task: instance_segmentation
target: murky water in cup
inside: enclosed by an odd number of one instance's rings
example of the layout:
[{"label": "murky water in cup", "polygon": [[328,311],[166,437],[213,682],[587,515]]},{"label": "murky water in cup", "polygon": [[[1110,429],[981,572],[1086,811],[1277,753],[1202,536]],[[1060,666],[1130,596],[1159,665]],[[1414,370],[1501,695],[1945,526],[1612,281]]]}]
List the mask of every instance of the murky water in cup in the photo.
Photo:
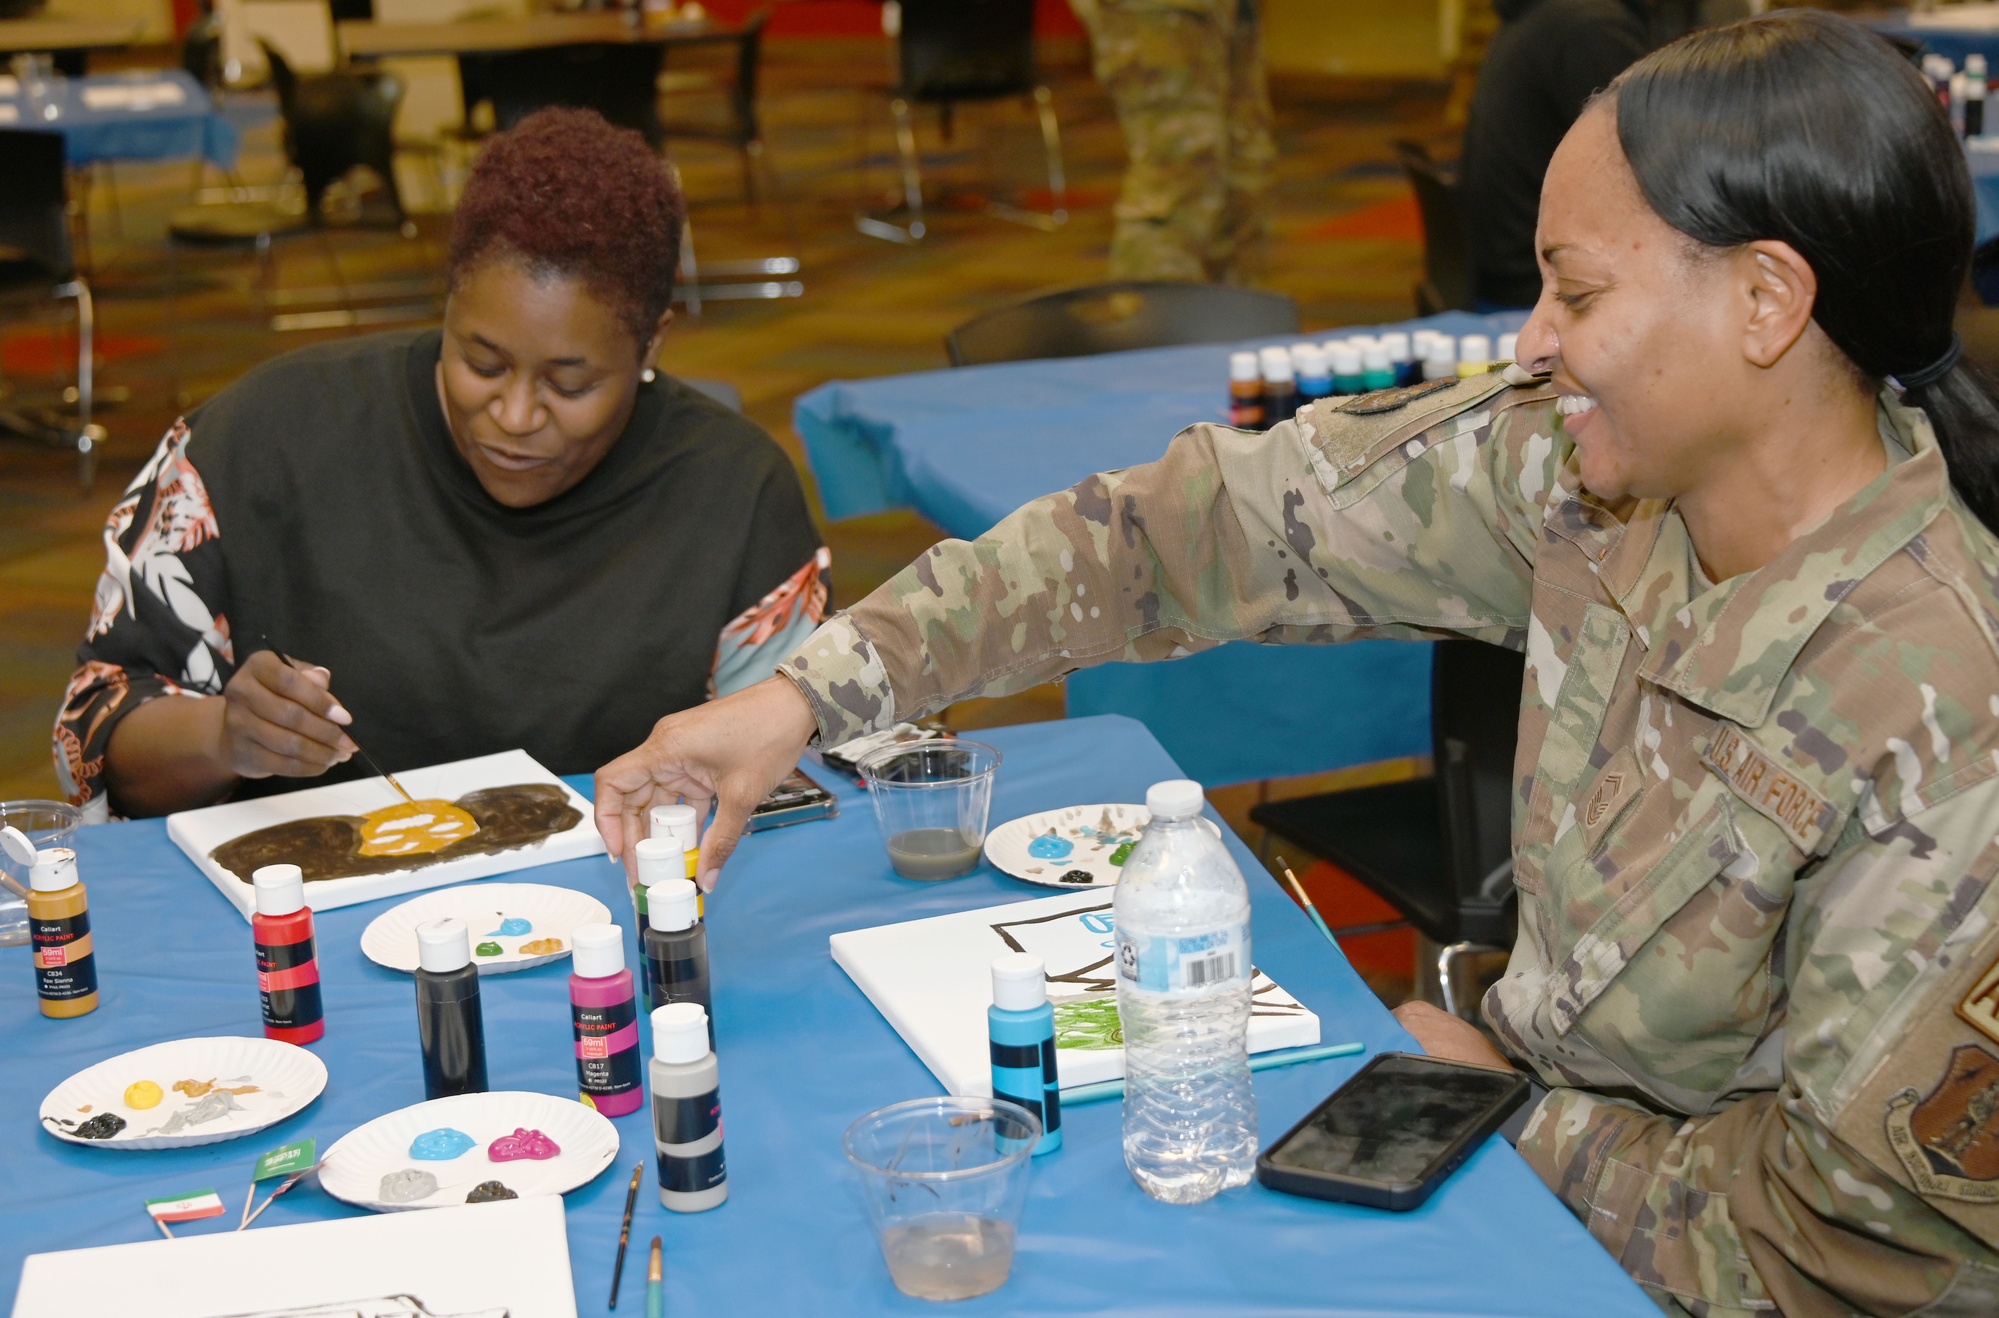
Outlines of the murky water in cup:
[{"label": "murky water in cup", "polygon": [[881,1246],[894,1283],[903,1292],[914,1297],[936,1300],[955,1300],[983,1295],[997,1288],[1007,1279],[1014,1256],[1015,1232],[1011,1223],[963,1213],[931,1215],[886,1228],[882,1233]]}]

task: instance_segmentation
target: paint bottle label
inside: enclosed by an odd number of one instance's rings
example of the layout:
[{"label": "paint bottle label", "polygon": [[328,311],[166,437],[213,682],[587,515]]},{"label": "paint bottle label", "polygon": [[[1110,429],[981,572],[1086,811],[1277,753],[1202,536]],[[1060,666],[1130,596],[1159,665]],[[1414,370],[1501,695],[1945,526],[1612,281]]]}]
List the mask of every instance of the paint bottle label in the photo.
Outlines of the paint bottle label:
[{"label": "paint bottle label", "polygon": [[712,1151],[691,1157],[683,1157],[662,1152],[658,1153],[659,1183],[663,1190],[682,1193],[694,1193],[712,1189],[727,1180],[723,1146],[718,1144]]},{"label": "paint bottle label", "polygon": [[88,911],[81,911],[72,916],[31,920],[31,933],[38,994],[45,1000],[64,1001],[86,997],[98,991]]},{"label": "paint bottle label", "polygon": [[628,1093],[641,1084],[635,1002],[631,998],[606,1006],[588,1006],[572,1003],[579,1086],[586,1096],[601,1097]]},{"label": "paint bottle label", "polygon": [[654,1092],[655,1133],[658,1143],[666,1145],[683,1145],[696,1142],[721,1129],[718,1087],[700,1095],[688,1097],[668,1097]]},{"label": "paint bottle label", "polygon": [[299,941],[279,944],[255,943],[259,989],[266,1032],[301,1030],[319,1024],[324,1017],[314,937],[308,935]]}]

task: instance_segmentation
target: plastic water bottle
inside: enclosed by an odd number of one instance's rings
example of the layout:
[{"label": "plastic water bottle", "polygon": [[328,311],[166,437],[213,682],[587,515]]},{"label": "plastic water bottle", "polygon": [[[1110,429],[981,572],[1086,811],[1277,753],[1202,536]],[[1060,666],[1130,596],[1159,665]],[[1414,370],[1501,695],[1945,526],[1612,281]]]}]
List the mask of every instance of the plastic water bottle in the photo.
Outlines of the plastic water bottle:
[{"label": "plastic water bottle", "polygon": [[1124,1152],[1129,1171],[1147,1193],[1167,1203],[1192,1204],[1251,1181],[1258,1149],[1257,1117],[1247,1058],[1251,968],[1250,911],[1245,881],[1222,843],[1201,821],[1202,793],[1197,782],[1176,780],[1155,784],[1146,794],[1151,820],[1123,868],[1113,905],[1117,944],[1118,1004],[1125,1041]]}]

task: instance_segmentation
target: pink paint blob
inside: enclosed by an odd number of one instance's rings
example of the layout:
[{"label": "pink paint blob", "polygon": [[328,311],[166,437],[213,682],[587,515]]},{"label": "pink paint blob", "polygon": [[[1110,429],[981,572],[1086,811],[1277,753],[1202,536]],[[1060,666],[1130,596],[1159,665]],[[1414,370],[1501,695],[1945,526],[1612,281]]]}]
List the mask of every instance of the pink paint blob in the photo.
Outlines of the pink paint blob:
[{"label": "pink paint blob", "polygon": [[517,1128],[512,1135],[497,1138],[488,1147],[489,1160],[497,1162],[519,1160],[548,1160],[561,1154],[559,1146],[549,1137],[539,1130]]}]

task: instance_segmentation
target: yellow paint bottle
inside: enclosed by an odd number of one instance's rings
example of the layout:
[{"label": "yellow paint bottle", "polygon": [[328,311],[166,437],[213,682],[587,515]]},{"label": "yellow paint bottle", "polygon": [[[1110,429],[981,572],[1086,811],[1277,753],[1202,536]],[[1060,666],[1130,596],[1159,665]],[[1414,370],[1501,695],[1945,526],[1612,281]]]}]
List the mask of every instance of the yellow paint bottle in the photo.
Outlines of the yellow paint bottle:
[{"label": "yellow paint bottle", "polygon": [[30,892],[27,901],[32,948],[41,1012],[51,1018],[74,1018],[94,1011],[100,1002],[85,888],[78,878],[75,853],[66,847],[37,850],[20,830],[8,828],[0,838],[10,856],[29,868]]}]

